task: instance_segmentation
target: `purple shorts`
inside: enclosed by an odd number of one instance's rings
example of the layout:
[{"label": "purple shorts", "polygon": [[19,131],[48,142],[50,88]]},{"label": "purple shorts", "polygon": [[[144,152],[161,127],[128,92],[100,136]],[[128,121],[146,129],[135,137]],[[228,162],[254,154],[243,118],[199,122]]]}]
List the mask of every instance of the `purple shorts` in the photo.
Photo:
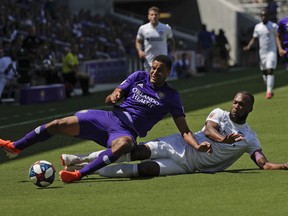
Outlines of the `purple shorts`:
[{"label": "purple shorts", "polygon": [[104,147],[111,147],[112,141],[122,136],[128,136],[132,138],[134,143],[136,143],[136,139],[137,135],[133,130],[123,124],[123,122],[110,111],[98,110],[82,110],[74,114],[78,117],[80,128],[80,133],[76,137],[89,140],[92,140]]}]

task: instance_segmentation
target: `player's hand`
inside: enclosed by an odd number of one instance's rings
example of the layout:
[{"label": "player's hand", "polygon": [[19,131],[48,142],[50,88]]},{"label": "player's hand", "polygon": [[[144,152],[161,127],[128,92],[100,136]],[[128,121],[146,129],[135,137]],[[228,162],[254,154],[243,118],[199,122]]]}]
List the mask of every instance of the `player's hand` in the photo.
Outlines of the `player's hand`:
[{"label": "player's hand", "polygon": [[282,57],[286,55],[287,51],[283,49],[279,50],[279,54],[281,58]]},{"label": "player's hand", "polygon": [[114,104],[118,102],[121,97],[120,92],[115,92],[117,93],[113,92],[110,96],[110,100],[112,104]]},{"label": "player's hand", "polygon": [[283,168],[284,170],[288,170],[288,162],[284,164],[283,163]]},{"label": "player's hand", "polygon": [[250,48],[247,46],[246,45],[243,49],[244,51],[248,51]]},{"label": "player's hand", "polygon": [[138,53],[139,58],[141,59],[145,59],[146,57],[145,52],[141,50],[139,50]]},{"label": "player's hand", "polygon": [[236,133],[233,133],[226,135],[222,142],[225,143],[230,144],[234,144],[232,143],[238,142],[245,139],[245,137],[241,134]]},{"label": "player's hand", "polygon": [[200,145],[198,145],[198,149],[197,150],[201,152],[205,152],[209,155],[211,155],[213,153],[212,146],[209,142],[203,141],[205,142],[200,143]]}]

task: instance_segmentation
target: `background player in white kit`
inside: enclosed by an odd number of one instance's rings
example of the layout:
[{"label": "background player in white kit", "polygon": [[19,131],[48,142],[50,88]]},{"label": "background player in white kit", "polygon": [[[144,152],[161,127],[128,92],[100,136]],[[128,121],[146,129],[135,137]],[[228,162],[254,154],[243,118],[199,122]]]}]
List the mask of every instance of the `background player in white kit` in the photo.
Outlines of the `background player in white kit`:
[{"label": "background player in white kit", "polygon": [[16,63],[15,59],[12,58],[16,56],[10,56],[6,53],[5,53],[3,48],[1,46],[0,49],[0,100],[2,95],[2,94],[7,83],[12,80],[15,79],[16,75]]},{"label": "background player in white kit", "polygon": [[[131,154],[121,158],[115,162],[134,160],[145,160],[138,164],[130,164],[124,163],[107,167],[99,170],[99,174],[106,177],[126,177],[170,175],[193,173],[197,171],[206,172],[212,172],[223,171],[229,167],[245,153],[248,153],[253,161],[258,165],[260,169],[288,169],[288,163],[283,164],[269,163],[262,151],[260,143],[255,133],[250,128],[246,121],[249,114],[253,109],[254,100],[254,96],[248,92],[244,91],[240,91],[234,97],[230,112],[224,111],[219,108],[213,110],[208,116],[206,120],[205,125],[201,131],[195,133],[195,137],[198,143],[205,141],[211,143],[213,152],[211,155],[206,154],[198,151],[186,144],[180,134],[175,134],[144,143],[137,146],[136,150],[131,152]],[[100,152],[95,152],[89,155],[83,156],[62,154],[62,161],[68,165],[66,169],[74,169],[78,166],[86,166],[83,162],[95,159]],[[72,165],[77,162],[79,165]]]},{"label": "background player in white kit", "polygon": [[274,70],[277,65],[277,51],[276,36],[278,28],[278,24],[269,21],[268,12],[265,10],[260,12],[261,22],[256,25],[254,29],[253,36],[248,45],[244,47],[245,51],[249,50],[254,43],[257,37],[259,41],[260,70],[263,72],[263,78],[266,85],[266,98],[270,100],[273,96],[273,89],[275,80],[274,75]]},{"label": "background player in white kit", "polygon": [[135,45],[139,58],[144,61],[144,67],[145,71],[149,72],[152,64],[153,59],[157,56],[161,54],[168,55],[168,44],[173,53],[175,49],[175,43],[172,31],[170,26],[166,24],[159,22],[160,15],[158,7],[153,6],[148,9],[148,17],[149,23],[140,26],[138,30],[136,38]]}]

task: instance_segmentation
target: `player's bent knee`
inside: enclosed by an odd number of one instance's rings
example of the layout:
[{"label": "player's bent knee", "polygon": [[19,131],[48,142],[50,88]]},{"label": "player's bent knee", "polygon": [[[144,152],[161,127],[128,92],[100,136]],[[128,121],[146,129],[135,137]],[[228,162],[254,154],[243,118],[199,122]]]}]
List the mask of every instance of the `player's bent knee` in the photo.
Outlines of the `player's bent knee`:
[{"label": "player's bent knee", "polygon": [[111,147],[112,147],[112,151],[113,153],[121,155],[129,152],[132,150],[134,143],[133,145],[133,141],[132,138],[127,136],[128,137],[121,137],[116,140],[114,140]]},{"label": "player's bent knee", "polygon": [[46,124],[46,128],[49,133],[52,134],[66,134],[68,135],[75,136],[79,134],[79,128],[78,119],[73,117],[65,117],[67,118],[57,119],[56,119]]},{"label": "player's bent knee", "polygon": [[159,176],[160,171],[160,167],[158,163],[153,161],[145,161],[147,162],[143,162],[139,164],[138,165],[138,170],[139,176],[146,177]]},{"label": "player's bent knee", "polygon": [[149,159],[151,156],[151,151],[149,147],[150,146],[142,145],[137,145],[135,146],[134,146],[131,152],[131,160],[133,161],[138,160],[142,160]]}]

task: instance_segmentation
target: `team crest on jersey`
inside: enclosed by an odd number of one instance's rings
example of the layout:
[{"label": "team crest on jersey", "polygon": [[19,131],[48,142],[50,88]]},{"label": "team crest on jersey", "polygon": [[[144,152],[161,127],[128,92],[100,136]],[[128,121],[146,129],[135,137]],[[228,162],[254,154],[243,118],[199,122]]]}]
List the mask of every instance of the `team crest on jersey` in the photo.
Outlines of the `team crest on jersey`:
[{"label": "team crest on jersey", "polygon": [[140,83],[136,85],[139,86],[141,88],[143,88],[143,83]]},{"label": "team crest on jersey", "polygon": [[162,36],[164,35],[164,32],[163,31],[159,31],[159,35]]},{"label": "team crest on jersey", "polygon": [[164,93],[159,91],[158,93],[157,91],[157,95],[159,99],[164,99],[165,98],[165,94]]},{"label": "team crest on jersey", "polygon": [[211,113],[209,116],[209,118],[213,118],[215,115],[215,113]]}]

